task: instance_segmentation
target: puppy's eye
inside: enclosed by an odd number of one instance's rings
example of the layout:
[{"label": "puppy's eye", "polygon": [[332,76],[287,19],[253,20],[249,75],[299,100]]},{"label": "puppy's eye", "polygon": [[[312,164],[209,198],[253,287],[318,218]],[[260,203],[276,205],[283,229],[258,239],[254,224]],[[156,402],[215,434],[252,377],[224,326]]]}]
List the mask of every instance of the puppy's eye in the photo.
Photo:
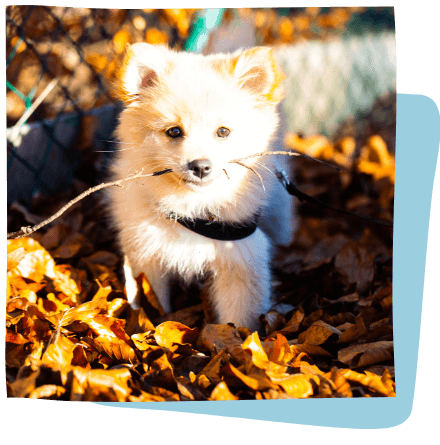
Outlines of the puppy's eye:
[{"label": "puppy's eye", "polygon": [[225,127],[220,127],[217,131],[217,136],[221,138],[225,138],[229,136],[230,132],[230,130]]},{"label": "puppy's eye", "polygon": [[175,127],[173,127],[167,130],[166,133],[169,137],[174,138],[182,137],[183,136],[183,132],[181,128],[177,126]]}]

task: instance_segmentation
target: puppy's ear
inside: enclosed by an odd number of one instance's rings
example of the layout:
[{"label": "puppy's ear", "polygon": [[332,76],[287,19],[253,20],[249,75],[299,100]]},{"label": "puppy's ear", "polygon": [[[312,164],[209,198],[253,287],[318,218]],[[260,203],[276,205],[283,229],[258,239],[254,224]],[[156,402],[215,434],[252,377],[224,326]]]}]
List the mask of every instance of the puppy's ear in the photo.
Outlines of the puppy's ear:
[{"label": "puppy's ear", "polygon": [[283,71],[277,63],[270,48],[262,47],[256,47],[244,51],[240,53],[232,59],[234,77],[238,80],[240,87],[248,90],[264,102],[267,102],[274,105],[281,101],[284,97],[285,91],[282,83],[285,78]]},{"label": "puppy's ear", "polygon": [[133,102],[143,90],[149,88],[157,82],[159,78],[166,68],[167,64],[167,58],[169,50],[164,46],[156,46],[145,43],[137,43],[127,47],[124,61],[119,73],[119,83],[118,94],[119,98],[126,102]]}]

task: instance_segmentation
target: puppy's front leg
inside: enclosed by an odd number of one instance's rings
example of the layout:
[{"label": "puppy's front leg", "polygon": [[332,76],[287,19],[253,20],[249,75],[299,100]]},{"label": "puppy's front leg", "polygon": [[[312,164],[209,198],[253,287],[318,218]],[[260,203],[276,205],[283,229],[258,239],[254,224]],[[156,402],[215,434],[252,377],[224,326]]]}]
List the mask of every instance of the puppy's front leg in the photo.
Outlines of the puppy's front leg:
[{"label": "puppy's front leg", "polygon": [[231,322],[238,327],[243,326],[255,331],[260,327],[258,317],[269,310],[272,304],[271,299],[271,275],[270,271],[271,247],[269,241],[259,228],[252,236],[244,240],[234,242],[227,245],[222,253],[222,262],[218,264],[212,275],[211,287],[207,289],[209,297],[213,304],[219,323],[224,324]]}]

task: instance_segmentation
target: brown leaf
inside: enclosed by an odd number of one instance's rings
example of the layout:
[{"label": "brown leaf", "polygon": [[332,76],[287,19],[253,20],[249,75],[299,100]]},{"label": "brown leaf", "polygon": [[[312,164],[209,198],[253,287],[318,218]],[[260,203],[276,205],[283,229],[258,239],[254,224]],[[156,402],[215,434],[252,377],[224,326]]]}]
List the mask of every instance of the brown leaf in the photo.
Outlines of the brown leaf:
[{"label": "brown leaf", "polygon": [[220,371],[222,364],[226,359],[226,351],[222,350],[213,357],[210,361],[200,372],[197,376],[199,380],[203,375],[209,380],[210,384],[218,384],[221,380]]},{"label": "brown leaf", "polygon": [[200,304],[173,312],[154,320],[156,324],[157,323],[162,323],[166,321],[175,321],[180,323],[189,327],[194,326],[203,319],[203,305],[201,302]]},{"label": "brown leaf", "polygon": [[262,322],[264,326],[266,334],[266,336],[270,335],[271,333],[285,325],[285,320],[284,316],[275,310],[272,310],[265,314]]},{"label": "brown leaf", "polygon": [[183,377],[177,377],[176,379],[177,387],[179,391],[183,398],[182,400],[206,400],[208,399],[204,393],[198,388],[185,378]]},{"label": "brown leaf", "polygon": [[370,286],[374,276],[374,259],[365,248],[358,246],[354,243],[348,241],[337,255],[335,261],[335,268],[344,276],[346,276],[349,283],[357,283],[357,291],[361,293],[365,292]]},{"label": "brown leaf", "polygon": [[85,236],[79,233],[74,233],[62,241],[62,244],[53,251],[52,252],[52,257],[55,258],[69,259],[74,257],[78,255],[86,255],[92,252],[94,249],[93,245],[90,242]]},{"label": "brown leaf", "polygon": [[72,366],[80,366],[85,368],[90,367],[85,350],[84,345],[76,345],[73,351],[73,355],[71,363]]},{"label": "brown leaf", "polygon": [[146,373],[142,376],[149,384],[157,386],[173,387],[176,383],[174,376],[173,369],[165,353],[160,356],[151,362]]},{"label": "brown leaf", "polygon": [[43,236],[41,240],[41,245],[47,250],[53,250],[61,244],[62,240],[66,238],[71,232],[71,228],[63,224],[56,224],[56,225],[48,229],[46,233]]},{"label": "brown leaf", "polygon": [[244,374],[236,368],[230,363],[226,363],[222,368],[222,374],[226,376],[231,376],[237,378],[247,386],[255,390],[264,390],[270,388],[276,388],[276,385],[272,383],[267,376],[263,373],[259,375],[255,374],[252,377]]},{"label": "brown leaf", "polygon": [[14,343],[6,343],[6,364],[11,367],[18,368],[24,365],[27,357],[31,351],[31,343],[18,344]]},{"label": "brown leaf", "polygon": [[394,366],[384,365],[373,365],[364,370],[369,372],[373,374],[375,374],[379,376],[382,376],[385,371],[386,370],[387,370],[391,378],[395,378],[395,370]]},{"label": "brown leaf", "polygon": [[202,329],[197,343],[197,347],[209,350],[216,353],[222,350],[224,350],[241,363],[244,363],[245,357],[242,347],[243,342],[236,328],[229,325],[208,324]]},{"label": "brown leaf", "polygon": [[14,397],[25,397],[33,391],[36,387],[36,381],[40,374],[40,368],[33,366],[29,365],[25,365],[19,369],[15,381],[10,384]]},{"label": "brown leaf", "polygon": [[342,332],[335,328],[320,320],[313,323],[307,330],[301,333],[298,337],[299,343],[308,343],[312,345],[319,345],[325,343],[327,340],[328,342],[337,341]]},{"label": "brown leaf", "polygon": [[296,355],[297,355],[302,352],[305,353],[310,356],[319,356],[332,357],[332,354],[331,354],[320,346],[314,345],[307,343],[304,343],[296,345],[292,344],[291,347],[292,352]]},{"label": "brown leaf", "polygon": [[342,333],[339,338],[338,343],[351,343],[358,340],[363,337],[368,333],[368,327],[365,325],[363,317],[359,317],[356,322],[356,324],[351,326]]},{"label": "brown leaf", "polygon": [[122,369],[108,370],[96,370],[98,369],[87,370],[78,367],[73,369],[73,377],[71,391],[71,396],[70,400],[75,401],[94,401],[98,400],[109,401],[116,401],[120,402],[127,401],[127,397],[131,394],[131,390],[127,384],[131,377],[130,371],[126,368]]},{"label": "brown leaf", "polygon": [[350,366],[350,368],[354,368],[379,363],[393,358],[393,341],[379,341],[377,342],[350,346],[346,348],[339,350],[338,355],[338,360]]},{"label": "brown leaf", "polygon": [[86,339],[87,343],[93,347],[100,353],[105,353],[110,359],[122,362],[127,362],[132,364],[138,362],[138,360],[135,351],[127,343],[127,342],[115,336],[102,335],[92,339],[88,337]]},{"label": "brown leaf", "polygon": [[351,241],[349,237],[343,234],[339,234],[329,238],[325,238],[321,241],[315,244],[315,246],[310,250],[305,259],[305,263],[310,263],[314,261],[330,259],[339,253],[344,246]]},{"label": "brown leaf", "polygon": [[91,255],[87,257],[82,258],[83,261],[90,263],[103,265],[113,270],[118,264],[120,260],[119,256],[111,252],[100,250],[95,252]]}]

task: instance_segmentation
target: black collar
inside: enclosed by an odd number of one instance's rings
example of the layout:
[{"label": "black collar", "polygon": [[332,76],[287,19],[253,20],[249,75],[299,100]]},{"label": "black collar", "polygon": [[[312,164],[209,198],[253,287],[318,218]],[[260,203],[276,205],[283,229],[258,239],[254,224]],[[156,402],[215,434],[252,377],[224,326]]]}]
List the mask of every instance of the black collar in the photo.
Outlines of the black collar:
[{"label": "black collar", "polygon": [[198,219],[189,219],[177,216],[173,214],[167,216],[171,219],[174,219],[188,229],[198,234],[208,238],[223,241],[235,241],[243,239],[253,234],[257,228],[258,213],[256,213],[250,221],[238,224],[229,224],[210,220]]}]

